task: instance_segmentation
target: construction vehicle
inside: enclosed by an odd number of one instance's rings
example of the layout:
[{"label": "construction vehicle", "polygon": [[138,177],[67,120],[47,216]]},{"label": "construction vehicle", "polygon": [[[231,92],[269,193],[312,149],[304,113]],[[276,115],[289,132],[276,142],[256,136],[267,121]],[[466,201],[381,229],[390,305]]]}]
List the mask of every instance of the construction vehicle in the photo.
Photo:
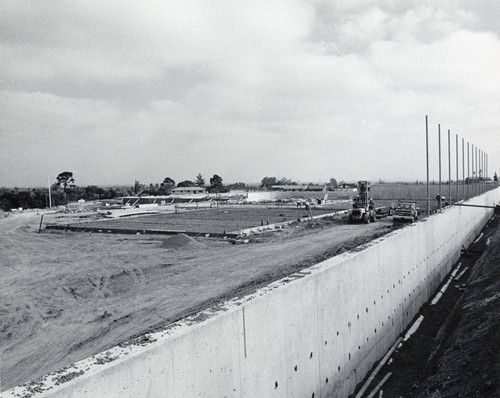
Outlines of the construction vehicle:
[{"label": "construction vehicle", "polygon": [[358,194],[353,200],[353,207],[348,214],[347,221],[349,224],[357,222],[369,223],[370,222],[375,222],[377,217],[375,208],[372,199],[367,197],[370,189],[369,185],[367,181],[358,181]]},{"label": "construction vehicle", "polygon": [[393,208],[391,207],[383,206],[381,207],[376,207],[375,209],[376,215],[376,219],[381,219],[393,214]]},{"label": "construction vehicle", "polygon": [[418,216],[419,208],[417,207],[415,202],[407,201],[400,201],[397,206],[394,210],[393,217],[393,222],[397,223],[402,222],[407,222],[405,221],[413,222],[418,220]]}]

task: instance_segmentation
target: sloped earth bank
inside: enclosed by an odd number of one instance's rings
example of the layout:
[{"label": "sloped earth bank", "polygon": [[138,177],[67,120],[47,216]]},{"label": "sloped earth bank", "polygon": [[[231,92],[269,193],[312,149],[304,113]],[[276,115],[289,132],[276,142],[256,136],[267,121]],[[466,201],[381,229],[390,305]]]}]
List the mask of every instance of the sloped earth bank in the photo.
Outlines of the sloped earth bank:
[{"label": "sloped earth bank", "polygon": [[[490,220],[482,232],[482,238],[470,246],[460,259],[460,269],[449,285],[445,293],[435,305],[430,305],[434,295],[417,316],[423,315],[424,319],[416,333],[396,351],[371,384],[364,396],[370,392],[389,371],[393,373],[382,387],[384,398],[395,397],[441,398],[462,397],[499,397],[500,365],[500,241],[499,215]],[[454,279],[460,276],[465,267],[469,267],[467,272],[459,279]],[[358,387],[356,393],[360,388],[363,382]]]},{"label": "sloped earth bank", "polygon": [[[320,222],[297,224],[272,235],[253,238],[249,245],[236,245],[218,240],[202,239],[196,240],[183,236],[171,240],[151,235],[125,235],[48,231],[38,233],[40,218],[34,212],[0,219],[0,368],[1,392],[93,355],[155,328],[169,324],[227,299],[247,294],[259,287],[347,250],[353,249],[393,230],[391,219],[365,225],[348,225],[336,219],[327,219]],[[58,214],[45,214],[44,222],[74,222]]]}]

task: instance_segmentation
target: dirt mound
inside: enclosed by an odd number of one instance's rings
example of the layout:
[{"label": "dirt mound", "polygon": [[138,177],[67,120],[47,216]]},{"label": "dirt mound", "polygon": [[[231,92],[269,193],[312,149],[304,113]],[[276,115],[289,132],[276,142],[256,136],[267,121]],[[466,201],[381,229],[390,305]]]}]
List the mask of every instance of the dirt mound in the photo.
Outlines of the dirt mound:
[{"label": "dirt mound", "polygon": [[194,239],[186,235],[187,234],[180,233],[162,241],[161,247],[172,250],[176,250],[190,248],[198,248],[204,246],[198,242]]}]

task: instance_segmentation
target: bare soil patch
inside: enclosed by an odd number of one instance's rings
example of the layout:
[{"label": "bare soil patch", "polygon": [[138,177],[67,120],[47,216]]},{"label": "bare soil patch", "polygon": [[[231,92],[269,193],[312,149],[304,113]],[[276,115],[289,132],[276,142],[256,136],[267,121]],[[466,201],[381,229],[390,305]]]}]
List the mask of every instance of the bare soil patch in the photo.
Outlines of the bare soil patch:
[{"label": "bare soil patch", "polygon": [[[2,391],[31,380],[107,349],[153,329],[167,325],[227,299],[244,295],[264,285],[344,251],[353,249],[394,229],[390,220],[364,225],[347,225],[333,218],[312,223],[297,223],[281,232],[253,238],[248,245],[233,245],[226,241],[178,236],[172,241],[154,235],[120,235],[48,231],[37,234],[40,217],[33,213],[0,219],[0,346]],[[61,214],[45,215],[44,221],[69,223],[78,218],[60,218]]]},{"label": "bare soil patch", "polygon": [[[185,232],[204,234],[209,233],[227,233],[243,229],[294,220],[311,215],[303,208],[293,208],[280,206],[266,207],[261,206],[247,207],[228,207],[211,208],[174,213],[145,215],[116,219],[103,219],[99,220],[85,219],[83,223],[71,221],[67,223],[70,227],[110,229],[135,230],[141,231],[150,229]],[[312,216],[333,212],[333,209],[311,209]]]}]

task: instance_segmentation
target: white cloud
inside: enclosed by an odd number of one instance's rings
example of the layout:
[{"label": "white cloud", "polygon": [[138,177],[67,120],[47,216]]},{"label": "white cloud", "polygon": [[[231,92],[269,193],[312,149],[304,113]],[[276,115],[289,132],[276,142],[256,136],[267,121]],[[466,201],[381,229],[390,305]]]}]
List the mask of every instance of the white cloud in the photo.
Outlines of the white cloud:
[{"label": "white cloud", "polygon": [[[33,7],[31,3],[9,1],[0,4],[0,87],[1,91],[0,132],[4,144],[0,150],[3,164],[0,185],[34,185],[45,175],[71,168],[81,185],[92,179],[93,183],[156,182],[170,174],[177,180],[218,173],[226,180],[257,181],[268,174],[308,181],[334,177],[342,179],[422,179],[424,175],[424,114],[429,114],[434,127],[438,121],[482,147],[500,148],[497,137],[499,94],[500,40],[494,30],[480,30],[480,25],[490,26],[487,4],[476,9],[466,2],[459,6],[406,0],[401,2],[229,1],[67,2],[44,3]],[[17,174],[20,158],[35,174]]]}]

